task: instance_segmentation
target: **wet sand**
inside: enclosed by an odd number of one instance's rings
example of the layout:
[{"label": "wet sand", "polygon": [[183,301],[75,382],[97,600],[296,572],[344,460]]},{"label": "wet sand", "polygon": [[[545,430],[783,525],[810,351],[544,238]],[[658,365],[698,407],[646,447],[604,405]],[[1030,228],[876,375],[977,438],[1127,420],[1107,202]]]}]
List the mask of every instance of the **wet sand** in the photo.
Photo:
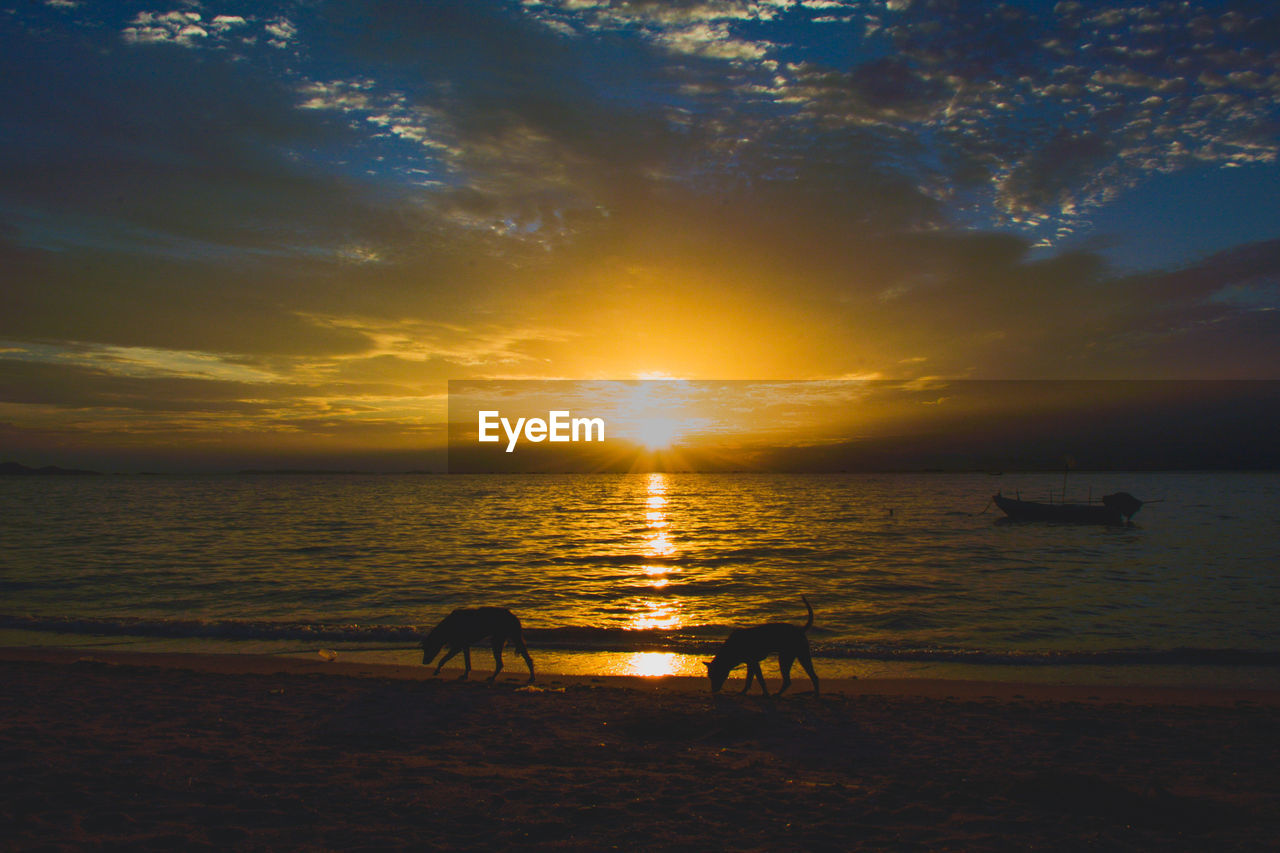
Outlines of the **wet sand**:
[{"label": "wet sand", "polygon": [[509,667],[495,683],[429,677],[429,669],[259,656],[162,655],[0,648],[0,762],[5,788],[0,807],[5,849],[507,849],[960,850],[1254,850],[1267,848],[1280,831],[1280,693],[1269,691],[1050,686],[947,681],[824,681],[820,700],[801,675],[781,700],[728,693],[712,698],[703,679],[542,676],[530,690],[522,667]]}]

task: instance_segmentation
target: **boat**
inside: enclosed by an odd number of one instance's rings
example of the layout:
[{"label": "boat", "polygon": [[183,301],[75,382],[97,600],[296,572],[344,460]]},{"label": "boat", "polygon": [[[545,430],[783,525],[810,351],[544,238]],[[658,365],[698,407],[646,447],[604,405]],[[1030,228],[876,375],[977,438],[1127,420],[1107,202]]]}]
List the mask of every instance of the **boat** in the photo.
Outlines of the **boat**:
[{"label": "boat", "polygon": [[1144,503],[1125,491],[1103,496],[1101,504],[1041,503],[1006,497],[998,493],[993,498],[993,502],[1013,521],[1052,522],[1070,524],[1096,524],[1121,525],[1128,524]]}]

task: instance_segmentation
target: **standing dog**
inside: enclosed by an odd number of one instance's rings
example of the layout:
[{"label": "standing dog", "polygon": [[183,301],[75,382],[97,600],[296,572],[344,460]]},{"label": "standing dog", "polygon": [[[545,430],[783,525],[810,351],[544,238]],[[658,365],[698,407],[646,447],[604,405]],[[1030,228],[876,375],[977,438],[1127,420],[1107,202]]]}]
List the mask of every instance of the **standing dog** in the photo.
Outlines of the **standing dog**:
[{"label": "standing dog", "polygon": [[501,607],[458,608],[441,621],[420,644],[424,650],[423,665],[428,665],[444,646],[448,645],[450,651],[442,657],[433,674],[438,674],[445,663],[461,651],[464,656],[465,669],[462,678],[467,678],[471,670],[470,646],[486,637],[491,637],[495,666],[494,674],[487,680],[493,681],[503,668],[502,651],[508,639],[524,659],[529,669],[529,682],[534,682],[534,666],[523,640],[520,620],[509,610]]},{"label": "standing dog", "polygon": [[813,624],[813,610],[806,597],[801,596],[808,611],[808,620],[803,627],[782,623],[772,623],[734,630],[724,642],[712,661],[705,663],[712,683],[712,692],[719,692],[730,671],[739,664],[745,663],[749,671],[743,694],[750,689],[753,679],[758,679],[764,694],[768,693],[759,662],[771,654],[777,653],[782,677],[779,695],[790,686],[790,672],[793,662],[798,659],[811,680],[816,697],[819,692],[819,682],[812,665],[806,632]]}]

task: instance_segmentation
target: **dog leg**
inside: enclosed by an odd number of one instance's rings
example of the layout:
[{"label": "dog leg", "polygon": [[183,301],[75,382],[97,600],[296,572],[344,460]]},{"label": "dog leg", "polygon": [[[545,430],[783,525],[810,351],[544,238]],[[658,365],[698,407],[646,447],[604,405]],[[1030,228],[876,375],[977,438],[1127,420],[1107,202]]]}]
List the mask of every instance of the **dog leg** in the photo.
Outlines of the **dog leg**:
[{"label": "dog leg", "polygon": [[779,659],[779,664],[782,680],[782,684],[778,691],[778,695],[787,690],[791,683],[790,673],[794,660],[792,656],[784,654],[780,654]]},{"label": "dog leg", "polygon": [[470,647],[469,644],[463,646],[464,666],[464,671],[459,680],[466,680],[469,676],[471,669],[470,653],[469,652]]},{"label": "dog leg", "polygon": [[503,669],[502,654],[503,648],[505,644],[505,639],[495,635],[492,641],[492,648],[495,664],[494,672],[487,680],[491,682],[496,680],[499,673]]},{"label": "dog leg", "polygon": [[752,662],[748,664],[749,669],[748,686],[749,688],[752,675],[759,681],[763,695],[768,696],[769,694],[767,688],[759,662]]},{"label": "dog leg", "polygon": [[442,657],[433,673],[433,676],[438,675],[446,662],[456,656],[461,649],[450,646],[449,651]]},{"label": "dog leg", "polygon": [[804,649],[799,656],[800,663],[812,682],[815,697],[819,696],[819,681],[812,664],[811,658],[808,650]]},{"label": "dog leg", "polygon": [[528,682],[532,683],[535,677],[533,661],[523,641],[521,633],[517,631],[513,633],[510,639],[514,649],[522,656],[529,670],[529,677]]}]

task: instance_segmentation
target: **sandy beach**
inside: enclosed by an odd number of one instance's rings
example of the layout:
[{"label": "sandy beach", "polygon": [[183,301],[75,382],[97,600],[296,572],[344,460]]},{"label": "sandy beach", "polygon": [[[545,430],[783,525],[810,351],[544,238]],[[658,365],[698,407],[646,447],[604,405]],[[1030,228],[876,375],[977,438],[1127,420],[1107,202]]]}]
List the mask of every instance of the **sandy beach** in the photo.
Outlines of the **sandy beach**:
[{"label": "sandy beach", "polygon": [[428,669],[259,656],[153,655],[11,648],[0,650],[5,849],[464,849],[1005,850],[1257,850],[1280,835],[1280,695],[1274,692],[1033,686],[928,680],[824,682],[820,700],[802,677],[781,700],[732,693],[712,698],[702,680],[543,676],[530,688],[520,672],[507,672],[495,683],[428,677]]}]

